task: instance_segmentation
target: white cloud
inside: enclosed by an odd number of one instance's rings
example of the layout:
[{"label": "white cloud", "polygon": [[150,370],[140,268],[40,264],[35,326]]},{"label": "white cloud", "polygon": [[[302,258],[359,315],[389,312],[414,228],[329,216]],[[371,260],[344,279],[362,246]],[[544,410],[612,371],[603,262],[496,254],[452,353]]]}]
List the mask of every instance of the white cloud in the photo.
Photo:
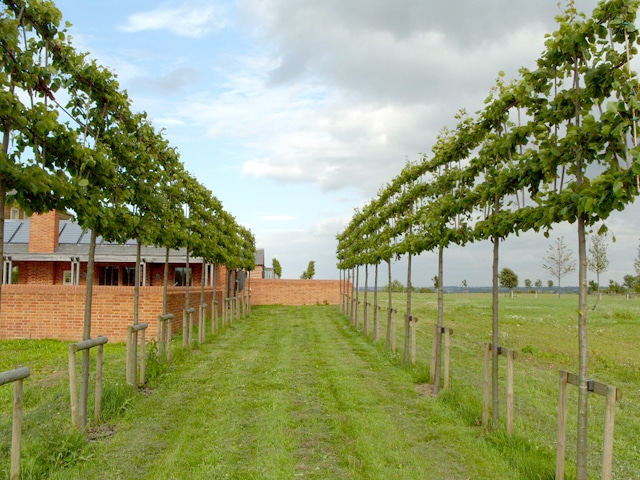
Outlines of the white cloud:
[{"label": "white cloud", "polygon": [[225,27],[228,23],[223,10],[217,6],[201,2],[191,2],[176,8],[172,8],[165,5],[150,11],[135,13],[129,16],[128,21],[121,29],[127,32],[139,32],[149,30],[167,30],[177,35],[182,36],[198,38]]},{"label": "white cloud", "polygon": [[[554,16],[559,13],[556,1],[502,0],[471,1],[395,0],[240,0],[218,7],[225,2],[177,2],[133,3],[104,25],[125,24],[125,29],[140,35],[117,35],[111,30],[100,33],[87,28],[76,35],[93,54],[98,41],[101,63],[113,67],[138,108],[142,105],[158,127],[166,127],[171,144],[178,146],[185,164],[226,203],[230,212],[251,226],[260,247],[281,260],[286,276],[296,278],[313,258],[320,278],[338,277],[335,267],[335,234],[346,226],[355,208],[368,202],[378,189],[397,175],[407,159],[416,160],[419,152],[429,153],[441,128],[455,124],[454,115],[461,107],[472,113],[480,108],[501,69],[512,77],[522,65],[531,65],[543,50],[544,34],[555,29]],[[445,283],[456,285],[466,278],[471,286],[490,284],[491,245],[483,243],[447,249]],[[547,278],[540,265],[548,241],[539,234],[508,238],[501,248],[501,265],[511,267],[522,278]],[[611,266],[602,281],[631,273],[638,243],[637,205],[609,223],[619,242],[611,246]],[[418,284],[428,285],[435,272],[434,254],[426,253],[415,270]],[[571,227],[560,226],[551,235],[564,234],[567,239],[576,235]],[[577,0],[577,8],[590,12],[596,0]],[[218,32],[215,43],[203,35]]]},{"label": "white cloud", "polygon": [[260,215],[256,217],[258,221],[269,222],[290,221],[295,219],[295,217],[288,215]]}]

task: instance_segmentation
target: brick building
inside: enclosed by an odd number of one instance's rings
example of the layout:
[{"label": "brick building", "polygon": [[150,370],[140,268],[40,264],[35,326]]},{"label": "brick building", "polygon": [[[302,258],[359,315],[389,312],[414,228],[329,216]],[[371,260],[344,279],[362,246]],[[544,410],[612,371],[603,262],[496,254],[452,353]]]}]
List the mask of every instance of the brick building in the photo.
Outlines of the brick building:
[{"label": "brick building", "polygon": [[[83,231],[77,223],[56,211],[26,218],[15,211],[17,218],[5,219],[3,271],[3,284],[80,285],[86,284],[87,264],[91,231]],[[98,236],[95,254],[94,284],[105,286],[134,286],[134,280],[137,245],[135,239],[121,244],[106,241]],[[141,286],[162,286],[164,280],[165,248],[142,246],[141,251]],[[187,280],[186,249],[169,251],[169,284],[175,286],[185,286]],[[193,286],[199,286],[202,278],[202,259],[190,257],[189,264]],[[256,250],[256,268],[251,274],[259,279],[263,273],[264,251]],[[205,285],[212,284],[212,268],[205,271]],[[218,284],[223,285],[225,278],[225,269],[218,269]]]},{"label": "brick building", "polygon": [[[19,210],[9,208],[5,213],[2,303],[0,314],[0,338],[52,338],[76,341],[82,339],[88,255],[90,232],[85,232],[67,216],[55,211],[27,217]],[[128,325],[132,324],[135,266],[137,245],[135,241],[118,244],[107,242],[98,236],[95,255],[94,292],[92,299],[92,336],[105,335],[112,341],[124,341]],[[256,252],[256,266],[245,283],[251,291],[252,304],[280,304],[289,305],[339,303],[339,285],[337,281],[308,280],[264,280],[264,251],[259,248]],[[142,246],[141,282],[139,306],[139,322],[149,323],[148,338],[155,338],[157,334],[157,316],[162,313],[165,249]],[[175,315],[174,331],[180,331],[182,312],[186,305],[186,254],[184,250],[170,250],[169,262],[168,312]],[[216,298],[219,308],[224,297],[234,296],[233,290],[242,274],[237,276],[220,264],[216,269]],[[189,306],[198,306],[202,282],[203,261],[198,258],[190,258],[191,284]],[[213,268],[205,266],[205,301],[210,316],[213,296]]]}]

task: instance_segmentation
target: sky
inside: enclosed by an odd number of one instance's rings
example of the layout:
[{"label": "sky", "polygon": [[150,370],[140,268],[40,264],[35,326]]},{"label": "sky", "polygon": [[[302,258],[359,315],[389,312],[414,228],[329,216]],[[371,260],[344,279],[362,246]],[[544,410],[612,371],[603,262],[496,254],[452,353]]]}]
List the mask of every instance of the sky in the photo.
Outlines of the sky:
[{"label": "sky", "polygon": [[[472,113],[480,110],[500,71],[505,71],[507,79],[516,78],[519,67],[532,67],[544,48],[544,35],[555,30],[555,16],[561,13],[557,0],[321,0],[152,0],[59,0],[55,2],[71,26],[72,44],[114,72],[133,102],[133,111],[146,111],[154,125],[179,152],[185,167],[222,202],[225,209],[254,234],[258,248],[264,248],[267,268],[276,257],[282,266],[283,278],[299,278],[310,260],[315,261],[316,279],[337,279],[335,236],[345,228],[356,209],[368,203],[405,165],[430,151],[441,128],[454,126],[456,112],[463,108]],[[501,244],[500,267],[510,267],[521,279],[541,280],[546,284],[550,276],[541,268],[547,247],[561,235],[577,258],[577,233],[574,225],[558,225],[547,240],[542,234],[528,233],[508,238]],[[639,254],[638,202],[608,219],[610,266],[601,277],[602,286],[634,273],[633,262]],[[444,251],[444,285],[490,286],[492,244],[483,242]],[[437,254],[427,252],[413,261],[413,285],[430,286],[437,271]],[[403,261],[393,264],[393,279],[406,280]],[[576,0],[577,8],[590,14],[596,0]],[[563,277],[562,285],[577,285],[576,272]]]}]

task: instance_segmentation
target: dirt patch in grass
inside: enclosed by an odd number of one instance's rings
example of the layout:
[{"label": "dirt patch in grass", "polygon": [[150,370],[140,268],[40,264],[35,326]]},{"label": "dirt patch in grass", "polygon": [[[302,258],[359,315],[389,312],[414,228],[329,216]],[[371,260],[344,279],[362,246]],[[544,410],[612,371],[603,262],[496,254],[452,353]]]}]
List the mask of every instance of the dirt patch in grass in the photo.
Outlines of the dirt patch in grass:
[{"label": "dirt patch in grass", "polygon": [[116,433],[116,427],[113,425],[106,424],[96,425],[93,429],[88,430],[87,435],[89,442],[96,442],[109,437]]},{"label": "dirt patch in grass", "polygon": [[429,384],[417,384],[415,388],[417,393],[421,396],[429,397],[433,397],[435,396],[433,392],[433,385]]}]

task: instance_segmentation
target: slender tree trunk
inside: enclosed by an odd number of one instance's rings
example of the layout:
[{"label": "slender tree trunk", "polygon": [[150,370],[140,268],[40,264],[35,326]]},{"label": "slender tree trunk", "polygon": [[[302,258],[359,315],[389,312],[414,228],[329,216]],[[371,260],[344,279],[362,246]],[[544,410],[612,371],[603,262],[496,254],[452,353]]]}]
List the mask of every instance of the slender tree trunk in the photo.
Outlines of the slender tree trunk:
[{"label": "slender tree trunk", "polygon": [[200,297],[200,306],[202,306],[205,302],[205,294],[206,272],[206,268],[205,270],[206,263],[203,258],[202,263],[201,276]]},{"label": "slender tree trunk", "polygon": [[[0,175],[0,258],[3,262],[3,273],[4,271],[4,231],[5,217],[6,195],[6,179]],[[2,295],[2,280],[0,277],[0,309],[1,311]],[[3,150],[5,150],[4,145],[4,139],[3,142]],[[5,132],[5,137],[7,137],[7,132]],[[9,276],[11,273],[9,271]]]},{"label": "slender tree trunk", "polygon": [[186,278],[185,303],[185,309],[188,309],[190,306],[190,285],[191,281],[190,266],[189,258],[190,254],[189,249],[187,246],[186,255],[186,260],[185,262],[186,270],[185,274]]},{"label": "slender tree trunk", "polygon": [[363,328],[365,336],[368,335],[369,322],[368,313],[368,282],[369,273],[368,268],[368,264],[365,264],[365,274],[364,295],[364,299],[363,322]]},{"label": "slender tree trunk", "polygon": [[140,276],[141,256],[141,243],[139,239],[137,241],[136,257],[136,261],[134,279],[134,301],[133,324],[137,325],[139,321],[139,304],[140,288],[141,280]]},{"label": "slender tree trunk", "polygon": [[217,288],[217,264],[214,262],[212,265],[212,276],[213,274],[212,283],[212,291],[213,289],[212,296],[211,305],[213,328],[213,333],[217,333],[217,318],[218,314],[216,302],[217,298],[216,292]]},{"label": "slender tree trunk", "polygon": [[583,217],[578,217],[578,245],[579,267],[579,297],[578,320],[579,354],[579,381],[578,414],[577,451],[577,479],[586,480],[588,476],[587,469],[588,437],[588,350],[587,323],[587,260],[585,226]]},{"label": "slender tree trunk", "polygon": [[404,345],[403,360],[404,364],[409,364],[410,339],[410,321],[412,302],[411,294],[412,290],[411,277],[412,256],[410,252],[408,255],[407,274],[407,302],[406,313],[404,319]]},{"label": "slender tree trunk", "polygon": [[340,305],[340,309],[341,313],[344,313],[344,307],[343,286],[343,270],[339,268],[339,291]]},{"label": "slender tree trunk", "polygon": [[354,324],[355,328],[358,329],[359,325],[359,266],[357,266],[356,269],[356,274],[355,279],[356,277],[355,286],[355,303]]},{"label": "slender tree trunk", "polygon": [[[167,312],[168,306],[168,292],[169,270],[169,254],[170,250],[168,246],[165,251],[164,275],[163,276],[163,315],[169,313]],[[172,332],[169,332],[169,336],[172,337]]]},{"label": "slender tree trunk", "polygon": [[378,277],[379,263],[375,263],[374,284],[374,314],[373,323],[374,337],[374,341],[379,341],[379,333],[378,296]]},{"label": "slender tree trunk", "polygon": [[[91,234],[87,267],[87,279],[85,301],[83,340],[87,340],[91,338],[92,302],[93,293],[94,275],[96,236],[96,231],[92,228]],[[79,411],[79,423],[82,428],[86,427],[87,421],[87,411],[89,387],[90,365],[90,349],[83,349],[82,354],[81,389],[80,388]]]},{"label": "slender tree trunk", "polygon": [[[579,376],[577,450],[576,472],[577,480],[588,480],[588,391],[588,349],[587,326],[587,251],[586,242],[585,219],[583,215],[579,215],[577,220],[578,228],[578,246],[579,268],[578,276],[579,286],[578,326],[579,348]],[[576,144],[575,157],[576,184],[579,190],[584,184],[583,172],[583,156],[581,144]],[[576,55],[574,62],[574,81],[573,86],[575,91],[580,92],[580,58]],[[581,127],[581,105],[578,95],[574,101],[575,111],[575,125]]]},{"label": "slender tree trunk", "polygon": [[[0,175],[0,258],[3,262],[3,272],[4,270],[4,235],[5,213],[6,202],[7,182],[4,176]],[[3,130],[2,151],[5,158],[7,158],[9,149],[11,130],[7,122],[3,122]],[[2,282],[0,278],[0,309],[1,311],[2,295]],[[13,85],[10,92],[14,91]]]},{"label": "slender tree trunk", "polygon": [[352,323],[353,321],[353,280],[352,282],[353,274],[353,270],[349,269],[346,273],[347,279],[346,291],[345,292],[347,296],[346,301],[346,307],[347,311],[346,313]]},{"label": "slender tree trunk", "polygon": [[246,292],[247,298],[247,313],[250,313],[251,309],[251,270],[248,270],[247,275],[247,288]]},{"label": "slender tree trunk", "polygon": [[435,370],[434,375],[433,393],[436,394],[439,392],[441,384],[442,331],[444,323],[444,308],[443,285],[443,247],[439,245],[438,254],[438,312],[436,334]]},{"label": "slender tree trunk", "polygon": [[499,387],[498,370],[499,336],[499,281],[498,277],[499,261],[499,237],[493,236],[493,253],[492,276],[492,370],[492,418],[494,425],[497,425],[499,418]]},{"label": "slender tree trunk", "polygon": [[386,340],[385,344],[386,348],[391,348],[392,343],[391,340],[391,334],[392,330],[391,326],[392,318],[392,311],[393,305],[392,298],[392,290],[391,286],[392,282],[391,259],[387,260],[388,268],[388,299],[387,322],[387,329]]}]

